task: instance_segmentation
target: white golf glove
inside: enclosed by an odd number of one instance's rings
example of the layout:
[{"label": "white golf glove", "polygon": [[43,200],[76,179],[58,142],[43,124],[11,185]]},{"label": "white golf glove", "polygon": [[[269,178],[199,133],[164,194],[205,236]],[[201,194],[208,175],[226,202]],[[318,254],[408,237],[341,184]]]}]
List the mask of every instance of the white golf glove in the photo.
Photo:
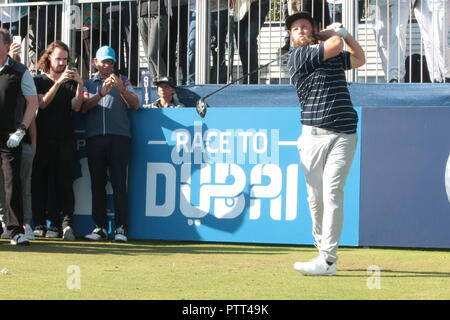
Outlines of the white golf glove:
[{"label": "white golf glove", "polygon": [[19,146],[20,143],[24,136],[25,136],[26,132],[21,129],[17,129],[13,134],[11,134],[7,142],[7,147],[11,148],[15,148]]},{"label": "white golf glove", "polygon": [[334,23],[329,26],[328,25],[328,29],[331,29],[335,31],[340,37],[344,39],[347,36],[348,32],[344,26],[340,23],[336,23],[338,22]]}]

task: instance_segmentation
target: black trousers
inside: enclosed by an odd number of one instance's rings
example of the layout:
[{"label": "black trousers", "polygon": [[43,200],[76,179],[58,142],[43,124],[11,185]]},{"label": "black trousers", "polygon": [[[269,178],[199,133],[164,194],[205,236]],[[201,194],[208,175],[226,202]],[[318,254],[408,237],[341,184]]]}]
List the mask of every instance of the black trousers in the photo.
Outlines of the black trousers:
[{"label": "black trousers", "polygon": [[[163,56],[167,58],[167,51],[168,49],[169,60],[167,63],[167,67],[168,73],[173,79],[177,79],[177,70],[176,63],[178,62],[181,70],[183,79],[181,84],[185,84],[188,76],[187,67],[187,57],[188,35],[189,27],[188,20],[189,14],[188,5],[182,5],[173,7],[172,8],[173,15],[169,21],[169,43],[166,42],[163,51]],[[175,55],[178,51],[178,57]],[[179,43],[176,41],[179,40]]]},{"label": "black trousers", "polygon": [[[270,9],[270,4],[269,0],[262,0],[261,3],[257,2],[252,3],[249,10],[239,23],[235,36],[239,46],[239,54],[242,64],[242,73],[245,74],[254,71],[259,67],[258,54],[258,44],[257,39],[265,20],[266,16]],[[258,72],[254,72],[243,80],[243,83],[258,84]]]},{"label": "black trousers", "polygon": [[43,142],[39,141],[33,163],[32,178],[32,200],[33,218],[35,225],[45,225],[47,218],[51,221],[51,227],[61,227],[71,226],[73,218],[74,208],[73,173],[74,155],[75,149],[73,141],[65,142]]},{"label": "black trousers", "polygon": [[[110,45],[115,51],[117,59],[117,66],[122,75],[126,75],[133,85],[137,85],[139,64],[139,54],[138,49],[139,45],[138,38],[139,35],[137,19],[137,3],[133,2],[122,2],[119,8],[119,4],[111,4],[109,7],[110,13],[105,13],[103,19],[108,21],[110,28],[110,35],[111,41]],[[107,39],[101,40],[104,44]]]},{"label": "black trousers", "polygon": [[23,225],[23,216],[22,193],[21,181],[20,176],[21,158],[22,150],[21,146],[14,148],[8,148],[6,145],[7,138],[2,136],[0,139],[0,151],[1,169],[3,174],[5,197],[5,203],[3,204],[7,220],[7,229],[11,238],[15,236],[16,234],[24,232]]},{"label": "black trousers", "polygon": [[97,227],[108,229],[106,184],[108,180],[108,173],[112,185],[115,214],[115,222],[116,228],[122,226],[125,230],[127,227],[128,205],[127,184],[127,170],[131,139],[129,137],[114,135],[106,135],[104,136],[95,136],[87,139],[87,146],[88,164],[91,178],[92,200],[92,214],[94,222]]}]

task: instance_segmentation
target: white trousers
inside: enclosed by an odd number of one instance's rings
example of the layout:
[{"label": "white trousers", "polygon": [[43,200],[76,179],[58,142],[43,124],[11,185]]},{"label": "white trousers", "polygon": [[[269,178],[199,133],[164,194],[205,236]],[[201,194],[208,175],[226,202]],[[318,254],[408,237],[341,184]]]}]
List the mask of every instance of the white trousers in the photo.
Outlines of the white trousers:
[{"label": "white trousers", "polygon": [[424,45],[424,49],[431,80],[441,82],[450,77],[450,49],[448,43],[448,34],[450,26],[450,1],[446,0],[417,0],[414,7],[414,11],[420,30]]},{"label": "white trousers", "polygon": [[301,134],[298,143],[300,158],[306,181],[309,207],[312,219],[312,231],[316,244],[322,256],[329,262],[337,262],[337,251],[343,224],[343,211],[344,187],[353,159],[357,142],[357,134],[341,134],[319,128],[303,125]]},{"label": "white trousers", "polygon": [[396,78],[399,82],[403,82],[406,70],[405,68],[406,40],[406,32],[411,5],[410,0],[372,0],[371,4],[375,4],[374,27],[377,44],[378,53],[381,59],[384,72],[387,81]]}]

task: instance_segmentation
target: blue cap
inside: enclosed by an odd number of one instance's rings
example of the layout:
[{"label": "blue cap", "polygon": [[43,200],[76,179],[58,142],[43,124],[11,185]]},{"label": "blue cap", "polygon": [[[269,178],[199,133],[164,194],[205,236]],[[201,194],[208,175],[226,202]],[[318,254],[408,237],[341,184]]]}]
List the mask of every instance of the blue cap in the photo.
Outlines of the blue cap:
[{"label": "blue cap", "polygon": [[111,60],[114,62],[116,62],[116,57],[114,49],[108,46],[103,46],[98,49],[96,53],[96,59],[100,61]]}]

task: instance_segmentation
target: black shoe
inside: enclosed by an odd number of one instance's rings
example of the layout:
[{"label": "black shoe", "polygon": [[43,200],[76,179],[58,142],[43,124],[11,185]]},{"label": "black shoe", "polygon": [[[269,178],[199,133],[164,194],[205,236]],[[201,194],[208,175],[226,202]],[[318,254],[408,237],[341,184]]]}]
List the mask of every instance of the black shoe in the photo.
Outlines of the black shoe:
[{"label": "black shoe", "polygon": [[390,80],[389,83],[396,83],[400,82],[396,79],[394,78]]}]

